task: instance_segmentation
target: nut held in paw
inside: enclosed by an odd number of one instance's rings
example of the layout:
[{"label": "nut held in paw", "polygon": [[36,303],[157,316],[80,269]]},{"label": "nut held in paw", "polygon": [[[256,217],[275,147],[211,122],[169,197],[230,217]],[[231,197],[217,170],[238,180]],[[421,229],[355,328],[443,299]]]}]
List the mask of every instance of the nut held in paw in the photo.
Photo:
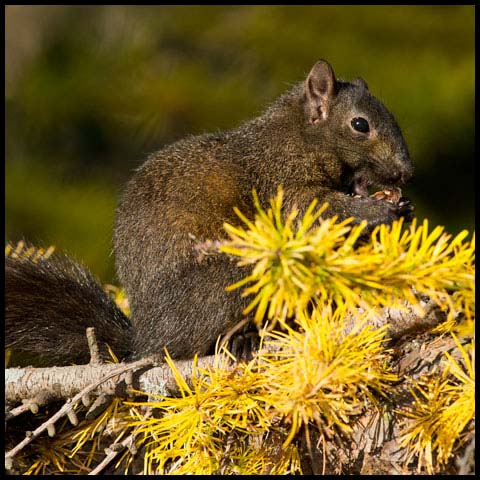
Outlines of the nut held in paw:
[{"label": "nut held in paw", "polygon": [[385,189],[381,191],[378,191],[369,196],[372,198],[374,198],[377,200],[384,200],[390,203],[394,204],[398,204],[402,195],[401,189],[397,187],[396,188],[390,189]]}]

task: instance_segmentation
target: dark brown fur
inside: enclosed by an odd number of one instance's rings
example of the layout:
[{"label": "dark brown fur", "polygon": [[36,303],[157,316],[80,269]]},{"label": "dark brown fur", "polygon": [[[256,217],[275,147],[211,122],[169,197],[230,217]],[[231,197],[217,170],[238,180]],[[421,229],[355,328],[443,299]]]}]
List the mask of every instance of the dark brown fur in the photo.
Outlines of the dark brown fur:
[{"label": "dark brown fur", "polygon": [[[155,153],[139,168],[127,186],[116,213],[114,244],[118,276],[126,288],[132,311],[133,336],[131,349],[134,357],[162,352],[165,346],[174,358],[190,358],[196,353],[205,354],[210,350],[218,337],[240,321],[246,301],[238,292],[226,292],[225,287],[245,275],[229,258],[220,254],[199,258],[195,244],[224,237],[223,222],[240,223],[232,208],[236,206],[247,216],[253,217],[252,189],[256,189],[264,206],[276,194],[279,184],[284,185],[286,210],[296,205],[302,213],[314,198],[331,203],[326,214],[367,220],[370,228],[411,214],[411,206],[401,206],[368,197],[357,198],[350,195],[356,185],[372,184],[382,188],[401,185],[411,178],[413,170],[402,134],[393,116],[369,91],[364,80],[356,79],[350,83],[336,80],[330,65],[322,61],[314,66],[306,81],[297,85],[278,99],[260,116],[231,131],[186,138]],[[352,117],[367,117],[371,128],[369,135],[360,134],[350,127]]]},{"label": "dark brown fur", "polygon": [[90,361],[86,333],[86,327],[95,327],[101,358],[111,359],[106,344],[121,358],[125,357],[130,353],[131,345],[129,340],[131,327],[127,319],[88,271],[66,257],[55,255],[47,260],[40,259],[35,262],[27,258],[5,258],[5,275],[6,322],[5,329],[6,347],[12,347],[15,353],[21,354],[21,364],[31,363],[40,366],[59,365],[71,363],[82,364]]}]

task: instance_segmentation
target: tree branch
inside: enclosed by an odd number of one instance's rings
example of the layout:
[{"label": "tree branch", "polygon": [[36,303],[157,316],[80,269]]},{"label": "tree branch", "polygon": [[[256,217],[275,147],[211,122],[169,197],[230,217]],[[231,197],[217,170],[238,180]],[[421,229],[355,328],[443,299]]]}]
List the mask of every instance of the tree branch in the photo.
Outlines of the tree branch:
[{"label": "tree branch", "polygon": [[[5,454],[5,460],[7,461],[12,458],[34,439],[46,430],[50,432],[53,431],[55,422],[67,414],[72,423],[76,425],[76,416],[72,416],[73,407],[77,402],[81,401],[84,395],[94,390],[104,382],[124,373],[128,370],[144,367],[153,363],[152,359],[148,358],[126,365],[115,365],[115,368],[108,374],[84,388],[69,401],[54,415],[32,432],[28,432],[23,441],[22,441]],[[67,369],[71,367],[63,367]]]},{"label": "tree branch", "polygon": [[[93,364],[63,367],[33,368],[10,368],[5,370],[5,400],[8,405],[31,399],[41,398],[45,401],[38,400],[34,402],[39,405],[52,401],[70,398],[94,384],[95,386],[87,391],[97,395],[103,393],[109,395],[126,396],[131,388],[155,394],[173,395],[178,391],[172,372],[166,364],[158,365],[163,359],[154,359],[149,363],[157,363],[155,367],[142,372],[132,379],[132,371],[138,363],[108,364]],[[377,328],[389,323],[388,336],[397,339],[408,333],[420,333],[441,323],[445,318],[445,314],[436,307],[424,302],[425,316],[419,316],[412,306],[406,303],[404,308],[385,307],[378,315],[372,316],[369,322]],[[193,364],[191,359],[174,362],[186,380],[191,377]],[[198,359],[198,366],[205,367],[213,364],[213,355]],[[356,318],[352,316],[346,322],[346,333],[352,329]]]}]

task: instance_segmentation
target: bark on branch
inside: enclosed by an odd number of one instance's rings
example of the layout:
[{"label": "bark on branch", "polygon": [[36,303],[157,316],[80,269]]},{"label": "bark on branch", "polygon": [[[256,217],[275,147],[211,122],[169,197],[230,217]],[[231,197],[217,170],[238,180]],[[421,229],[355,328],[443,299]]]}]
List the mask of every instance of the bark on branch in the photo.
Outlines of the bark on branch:
[{"label": "bark on branch", "polygon": [[[450,335],[433,335],[427,330],[445,320],[445,313],[425,302],[425,315],[421,316],[408,304],[402,309],[386,308],[370,320],[376,328],[389,323],[390,346],[394,347],[393,365],[401,380],[389,390],[388,401],[393,407],[386,410],[384,414],[375,408],[367,408],[356,420],[352,437],[345,440],[345,445],[341,446],[315,431],[307,432],[309,446],[300,449],[302,469],[305,474],[348,473],[377,474],[414,473],[414,467],[406,468],[404,464],[405,449],[399,447],[399,419],[396,409],[409,406],[412,400],[405,377],[417,378],[424,373],[431,372],[448,351],[455,359],[461,355]],[[64,367],[36,368],[11,368],[6,370],[5,385],[5,395],[6,403],[13,406],[22,401],[24,405],[11,410],[7,418],[17,421],[13,417],[31,409],[38,410],[38,406],[54,401],[68,400],[60,410],[8,452],[6,458],[8,470],[12,470],[8,465],[16,454],[41,433],[53,429],[56,421],[70,412],[72,405],[87,398],[90,394],[94,396],[102,395],[127,397],[132,388],[146,393],[173,396],[179,393],[171,368],[160,358],[148,358],[136,362],[120,364],[93,364]],[[174,361],[177,368],[189,383],[193,373],[193,364],[191,360]],[[115,448],[93,470],[94,474],[104,470],[117,455]],[[214,355],[198,359],[197,366],[203,368],[214,365]],[[466,448],[463,465],[471,465],[473,453]],[[134,439],[133,435],[117,445],[126,448]],[[346,332],[351,329],[355,321],[353,317],[347,321]],[[283,438],[277,443],[280,450]]]},{"label": "bark on branch", "polygon": [[[7,404],[15,404],[28,399],[41,398],[35,403],[39,405],[58,400],[71,398],[87,387],[98,382],[98,386],[90,392],[95,395],[103,394],[121,396],[127,396],[130,382],[135,389],[154,394],[173,395],[178,391],[170,368],[159,359],[151,359],[155,367],[139,371],[132,376],[132,372],[127,368],[125,372],[107,380],[100,382],[116,370],[127,367],[129,364],[93,364],[63,367],[33,368],[10,368],[5,370],[5,400]],[[445,319],[445,315],[437,308],[424,303],[425,314],[422,318],[408,303],[403,309],[385,307],[382,312],[371,319],[373,326],[378,328],[388,323],[389,327],[388,334],[391,338],[397,339],[406,334],[419,333],[428,329],[438,324]],[[174,362],[184,378],[189,379],[192,373],[192,360],[183,360]],[[204,367],[212,364],[214,356],[208,356],[199,359],[198,366]],[[352,316],[347,322],[346,330],[350,331],[355,321]]]}]

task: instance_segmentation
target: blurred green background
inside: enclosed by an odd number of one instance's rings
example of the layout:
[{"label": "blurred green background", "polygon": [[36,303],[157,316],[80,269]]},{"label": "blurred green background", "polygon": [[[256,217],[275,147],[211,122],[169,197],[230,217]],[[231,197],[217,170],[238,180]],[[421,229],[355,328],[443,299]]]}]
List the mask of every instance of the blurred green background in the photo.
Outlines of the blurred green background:
[{"label": "blurred green background", "polygon": [[371,91],[393,111],[403,131],[416,167],[416,179],[403,193],[415,202],[417,216],[445,226],[451,233],[474,227],[474,6],[6,6],[6,240],[24,239],[42,246],[53,244],[89,266],[104,281],[115,280],[111,241],[115,205],[125,183],[149,152],[186,135],[231,128],[254,115],[292,84],[303,79],[317,59],[328,59],[339,78],[365,77]]}]

